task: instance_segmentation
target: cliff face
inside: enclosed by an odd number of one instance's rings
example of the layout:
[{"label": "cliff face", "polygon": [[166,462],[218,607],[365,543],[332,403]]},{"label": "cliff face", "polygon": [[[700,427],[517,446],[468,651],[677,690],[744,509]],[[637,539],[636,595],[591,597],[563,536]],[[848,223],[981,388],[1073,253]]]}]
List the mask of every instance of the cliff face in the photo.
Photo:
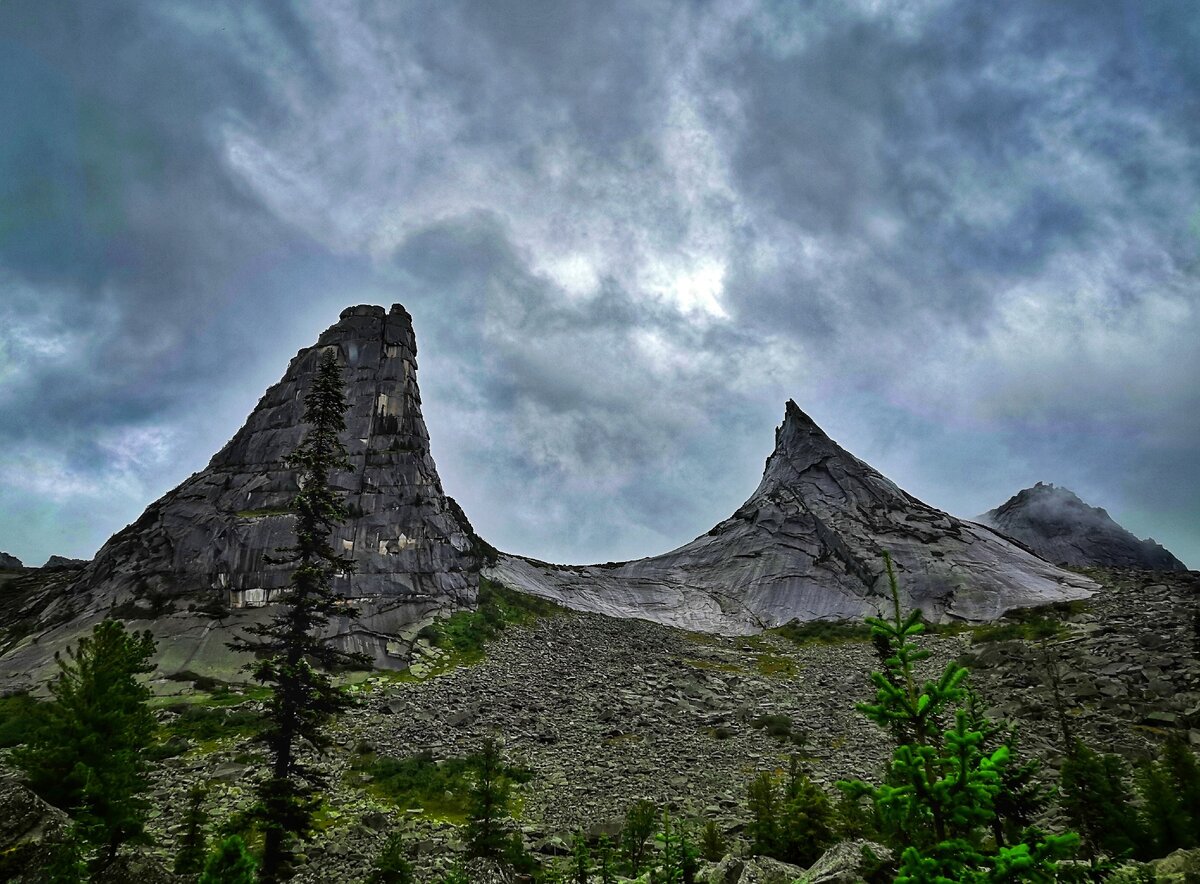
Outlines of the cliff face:
[{"label": "cliff face", "polygon": [[906,604],[920,607],[931,620],[988,620],[1014,608],[1085,597],[1097,587],[1088,579],[1060,570],[984,526],[952,517],[917,500],[832,440],[790,400],[760,485],[742,508],[703,536],[670,553],[614,566],[562,567],[505,555],[486,573],[513,586],[582,610],[650,619],[670,625],[715,632],[748,633],[794,620],[858,618],[889,605],[882,553],[888,550],[894,559]]},{"label": "cliff face", "polygon": [[1034,487],[1024,489],[1000,506],[980,516],[979,521],[993,527],[1018,540],[1049,561],[1076,567],[1124,567],[1168,571],[1187,571],[1186,565],[1152,539],[1141,540],[1113,520],[1103,508],[1090,506],[1068,489],[1038,482]]},{"label": "cliff face", "polygon": [[[333,533],[333,544],[354,559],[358,571],[337,581],[336,589],[361,611],[360,619],[335,624],[346,645],[371,654],[380,665],[402,660],[407,647],[398,637],[412,624],[441,609],[467,606],[475,600],[482,548],[458,506],[444,494],[430,450],[416,379],[416,345],[410,315],[398,304],[389,311],[377,306],[349,307],[316,343],[295,355],[281,381],[268,389],[242,428],[204,469],[149,506],[137,521],[109,539],[70,591],[75,617],[32,646],[5,655],[0,670],[69,639],[114,607],[132,619],[142,610],[155,633],[170,642],[159,646],[169,669],[234,665],[223,657],[224,627],[245,619],[289,582],[290,570],[267,562],[267,557],[293,541],[291,503],[297,489],[295,473],[283,463],[305,434],[303,399],[322,352],[332,348],[343,366],[348,404],[344,440],[354,469],[331,477],[333,486],[343,492],[352,517]],[[222,622],[206,618],[196,610],[227,607],[243,612]]]}]

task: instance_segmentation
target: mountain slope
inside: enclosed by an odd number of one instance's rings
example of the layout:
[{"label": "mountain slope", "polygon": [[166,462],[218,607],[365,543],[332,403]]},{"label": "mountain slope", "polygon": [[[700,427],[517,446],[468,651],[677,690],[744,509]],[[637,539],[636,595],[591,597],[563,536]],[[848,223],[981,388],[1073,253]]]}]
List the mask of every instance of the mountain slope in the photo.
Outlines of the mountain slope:
[{"label": "mountain slope", "polygon": [[1071,566],[1128,567],[1168,571],[1187,571],[1186,565],[1152,539],[1141,540],[1113,520],[1103,508],[1090,506],[1068,489],[1039,482],[1034,487],[1023,489],[1003,504],[979,516],[978,520],[1018,540],[1049,561]]},{"label": "mountain slope", "polygon": [[1013,608],[1086,597],[1097,587],[1089,580],[1053,566],[984,526],[952,517],[916,499],[831,440],[794,402],[789,401],[760,485],[743,507],[703,536],[667,554],[616,565],[577,567],[555,566],[505,554],[485,572],[496,580],[578,609],[622,616],[641,616],[661,623],[706,631],[748,633],[794,620],[857,618],[889,605],[882,553],[889,551],[895,562],[906,603],[920,607],[931,620],[987,620]]}]

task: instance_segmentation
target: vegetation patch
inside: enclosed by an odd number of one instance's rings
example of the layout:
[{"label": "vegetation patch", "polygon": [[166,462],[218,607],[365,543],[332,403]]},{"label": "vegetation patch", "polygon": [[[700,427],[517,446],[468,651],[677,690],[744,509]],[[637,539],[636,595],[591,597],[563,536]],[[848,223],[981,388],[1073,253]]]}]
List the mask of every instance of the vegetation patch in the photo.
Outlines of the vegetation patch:
[{"label": "vegetation patch", "polygon": [[24,743],[33,731],[39,719],[40,708],[44,703],[25,693],[18,693],[0,698],[0,748],[10,748]]},{"label": "vegetation patch", "polygon": [[1059,638],[1066,634],[1065,620],[1087,610],[1086,603],[1081,601],[1072,601],[1037,607],[1015,609],[1007,612],[999,622],[973,628],[972,644],[1018,640],[1034,641]]},{"label": "vegetation patch", "polygon": [[784,742],[790,742],[801,747],[807,744],[807,734],[803,731],[794,729],[792,720],[789,716],[781,714],[765,714],[757,717],[752,722],[753,727],[762,730],[767,734]]},{"label": "vegetation patch", "polygon": [[262,731],[265,725],[265,719],[260,711],[242,706],[231,707],[213,706],[194,703],[178,703],[167,707],[167,711],[175,713],[174,717],[160,728],[160,751],[171,751],[169,747],[178,747],[183,740],[189,745],[197,745],[203,750],[211,750],[230,738],[250,738]]},{"label": "vegetation patch", "polygon": [[694,658],[687,658],[680,660],[684,665],[691,668],[708,671],[718,671],[736,674],[744,674],[745,670],[741,667],[732,663],[717,661]]},{"label": "vegetation patch", "polygon": [[288,515],[294,515],[294,510],[289,507],[267,507],[257,509],[241,510],[236,513],[238,518],[250,519],[255,518]]},{"label": "vegetation patch", "polygon": [[439,667],[439,672],[457,665],[475,663],[483,659],[486,642],[496,637],[508,626],[529,623],[543,617],[554,616],[562,612],[562,608],[548,601],[516,592],[485,578],[481,578],[476,610],[460,611],[423,629],[419,635],[436,647],[449,653],[450,658]]},{"label": "vegetation patch", "polygon": [[792,677],[797,673],[797,666],[795,661],[787,657],[769,653],[763,653],[756,656],[756,667],[762,675],[770,677]]},{"label": "vegetation patch", "polygon": [[860,621],[816,620],[806,622],[794,621],[769,631],[785,638],[800,646],[815,644],[835,644],[845,642],[870,642],[872,628]]},{"label": "vegetation patch", "polygon": [[[424,815],[460,824],[466,821],[470,810],[471,787],[481,760],[480,754],[436,761],[429,750],[405,757],[378,755],[364,744],[359,744],[359,754],[351,764],[350,780],[374,797],[403,810],[418,811]],[[519,766],[504,764],[500,778],[509,785],[528,782],[532,775],[529,770]]]}]

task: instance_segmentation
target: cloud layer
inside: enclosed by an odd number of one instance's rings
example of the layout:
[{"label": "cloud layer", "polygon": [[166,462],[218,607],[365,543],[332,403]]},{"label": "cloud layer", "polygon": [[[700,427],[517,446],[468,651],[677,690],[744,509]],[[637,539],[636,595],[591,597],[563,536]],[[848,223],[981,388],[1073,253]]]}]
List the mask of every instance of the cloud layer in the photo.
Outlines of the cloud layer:
[{"label": "cloud layer", "polygon": [[510,2],[247,4],[207,2],[0,7],[0,116],[11,135],[0,142],[0,547],[36,563],[51,553],[87,555],[231,436],[261,392],[347,303],[403,301],[416,319],[425,407],[444,484],[497,546],[554,560],[607,560],[655,553],[702,533],[752,491],[786,397],[796,398],[838,441],[929,502],[969,517],[1039,479],[1063,485],[1200,567],[1200,61],[1200,14],[1190,2],[1145,4],[928,2],[819,4]]}]

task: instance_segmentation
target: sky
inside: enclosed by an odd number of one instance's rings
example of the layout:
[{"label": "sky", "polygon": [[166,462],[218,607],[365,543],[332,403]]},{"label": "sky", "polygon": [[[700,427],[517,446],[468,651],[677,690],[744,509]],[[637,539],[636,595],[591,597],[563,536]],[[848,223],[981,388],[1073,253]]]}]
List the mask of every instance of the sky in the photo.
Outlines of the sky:
[{"label": "sky", "polygon": [[1200,6],[1190,0],[721,2],[525,0],[322,2],[5,0],[0,8],[0,549],[37,565],[51,554],[86,557],[160,495],[208,463],[298,351],[353,303],[404,304],[415,318],[424,411],[442,481],[486,539],[502,549],[566,563],[617,560],[665,552],[727,517],[754,490],[790,397],[838,442],[929,504],[971,518],[1037,481],[1059,483],[1200,568],[1200,41]]}]

